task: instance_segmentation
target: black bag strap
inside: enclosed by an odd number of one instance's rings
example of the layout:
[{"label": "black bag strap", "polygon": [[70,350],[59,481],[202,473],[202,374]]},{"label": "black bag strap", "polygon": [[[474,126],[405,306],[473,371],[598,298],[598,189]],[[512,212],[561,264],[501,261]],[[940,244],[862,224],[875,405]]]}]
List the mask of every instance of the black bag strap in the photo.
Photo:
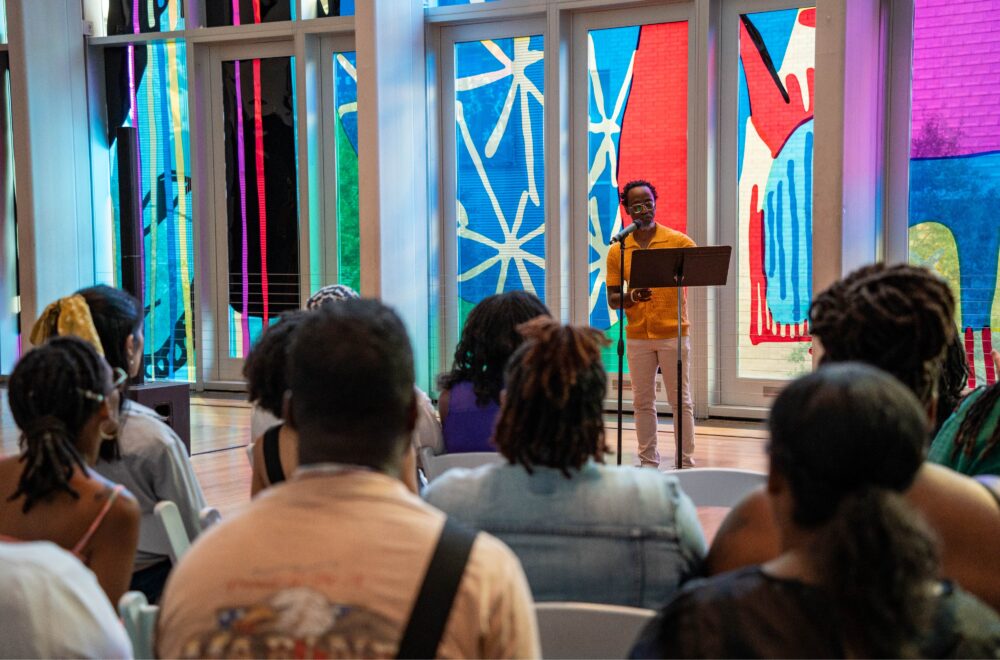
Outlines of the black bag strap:
[{"label": "black bag strap", "polygon": [[286,477],[281,464],[280,457],[279,436],[282,425],[279,424],[268,429],[264,434],[262,440],[263,444],[262,448],[266,473],[269,482],[272,485],[285,481]]},{"label": "black bag strap", "polygon": [[397,658],[433,658],[437,656],[437,650],[453,605],[477,532],[469,529],[448,517],[445,523],[398,648]]}]

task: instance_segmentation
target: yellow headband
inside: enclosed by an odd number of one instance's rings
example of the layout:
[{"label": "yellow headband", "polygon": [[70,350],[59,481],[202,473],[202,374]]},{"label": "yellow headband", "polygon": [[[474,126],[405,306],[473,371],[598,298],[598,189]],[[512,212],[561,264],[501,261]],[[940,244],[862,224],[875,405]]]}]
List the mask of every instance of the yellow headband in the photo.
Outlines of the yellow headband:
[{"label": "yellow headband", "polygon": [[53,336],[75,336],[86,341],[92,345],[100,355],[104,355],[103,347],[92,318],[88,305],[82,295],[76,294],[58,300],[47,306],[32,328],[29,337],[33,345],[40,345]]}]

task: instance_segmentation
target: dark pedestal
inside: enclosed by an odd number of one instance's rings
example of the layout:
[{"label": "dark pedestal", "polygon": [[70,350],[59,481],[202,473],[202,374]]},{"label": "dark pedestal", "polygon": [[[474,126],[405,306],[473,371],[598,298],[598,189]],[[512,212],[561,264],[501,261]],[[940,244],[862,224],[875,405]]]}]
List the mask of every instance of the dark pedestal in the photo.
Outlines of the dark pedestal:
[{"label": "dark pedestal", "polygon": [[170,426],[183,442],[189,455],[191,454],[190,425],[190,385],[185,383],[153,382],[149,382],[139,385],[129,386],[128,393],[129,398],[152,409],[166,419],[166,423]]}]

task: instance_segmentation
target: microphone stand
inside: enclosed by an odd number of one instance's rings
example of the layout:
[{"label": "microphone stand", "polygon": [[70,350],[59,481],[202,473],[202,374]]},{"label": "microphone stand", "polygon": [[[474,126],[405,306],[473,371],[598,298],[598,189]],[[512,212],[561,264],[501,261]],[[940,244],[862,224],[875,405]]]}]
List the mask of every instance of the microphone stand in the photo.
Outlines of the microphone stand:
[{"label": "microphone stand", "polygon": [[619,334],[617,346],[618,363],[617,412],[617,465],[622,465],[622,443],[623,397],[623,377],[624,343],[623,332],[625,323],[624,290],[625,281],[624,276],[624,252],[625,248],[623,238],[619,243],[620,265],[619,322]]},{"label": "microphone stand", "polygon": [[682,310],[683,288],[685,276],[683,255],[677,262],[674,278],[677,288],[677,358],[676,367],[677,389],[676,408],[673,412],[673,416],[675,435],[675,470],[682,470],[682,464],[684,403],[682,397],[683,354],[682,349]]}]

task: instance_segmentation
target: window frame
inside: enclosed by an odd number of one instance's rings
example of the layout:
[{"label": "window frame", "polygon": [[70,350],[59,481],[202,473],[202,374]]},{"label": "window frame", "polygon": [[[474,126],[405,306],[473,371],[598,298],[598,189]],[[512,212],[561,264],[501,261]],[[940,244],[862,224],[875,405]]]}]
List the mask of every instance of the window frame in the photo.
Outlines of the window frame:
[{"label": "window frame", "polygon": [[[711,387],[714,397],[708,411],[713,414],[763,417],[773,399],[789,380],[739,377],[739,316],[740,312],[739,289],[739,199],[737,123],[738,117],[739,18],[744,13],[762,13],[815,6],[815,0],[723,0],[720,35],[720,63],[718,173],[718,237],[720,243],[734,246],[729,272],[730,282],[719,294],[719,303],[716,313],[716,361],[720,366]],[[748,393],[746,387],[758,388],[760,392]]]},{"label": "window frame", "polygon": [[[545,43],[544,51],[547,56],[549,41],[546,22],[535,17],[442,27],[439,37],[440,76],[438,85],[440,101],[438,111],[441,148],[438,154],[439,224],[437,240],[440,279],[438,289],[438,337],[441,346],[451,347],[457,344],[459,337],[458,270],[457,201],[457,141],[455,133],[455,47],[457,43],[538,35],[542,35]],[[542,90],[545,101],[543,108],[543,165],[546,174],[544,184],[540,187],[543,209],[549,209],[550,180],[548,152],[551,147],[544,132],[550,107],[547,90]],[[558,225],[548,213],[545,219],[546,251],[546,305],[551,301],[550,269],[559,267],[553,261],[549,248],[552,235],[558,236]],[[450,364],[452,350],[439,350],[437,372],[445,371]],[[543,61],[543,79],[548,83],[550,62],[547,57]]]}]

